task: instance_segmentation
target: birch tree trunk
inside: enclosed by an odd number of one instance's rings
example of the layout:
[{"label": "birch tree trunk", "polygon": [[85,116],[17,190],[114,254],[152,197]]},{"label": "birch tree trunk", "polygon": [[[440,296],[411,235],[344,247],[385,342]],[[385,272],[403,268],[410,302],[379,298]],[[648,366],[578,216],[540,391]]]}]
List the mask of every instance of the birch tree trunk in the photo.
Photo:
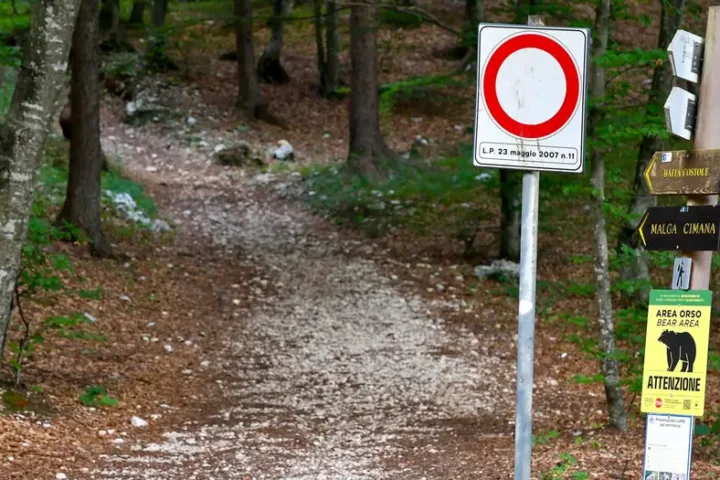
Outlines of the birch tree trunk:
[{"label": "birch tree trunk", "polygon": [[99,67],[98,0],[82,0],[73,37],[72,79],[71,86],[71,141],[68,184],[66,198],[58,218],[59,225],[66,221],[82,230],[88,235],[94,256],[105,257],[111,255],[112,249],[102,233],[100,217],[100,187],[103,156],[100,141],[100,100]]},{"label": "birch tree trunk", "polygon": [[292,0],[273,0],[273,15],[268,22],[271,24],[271,34],[265,50],[258,61],[258,74],[261,79],[268,83],[284,84],[290,81],[290,77],[282,65],[280,59],[283,43],[285,18],[289,15],[292,8]]},{"label": "birch tree trunk", "polygon": [[27,236],[28,223],[34,198],[38,174],[47,136],[53,122],[55,111],[54,104],[63,85],[71,39],[80,0],[41,0],[32,4],[32,19],[23,54],[23,59],[10,109],[5,123],[0,125],[0,230],[3,240],[0,251],[0,345],[4,351],[6,337],[11,315],[13,294],[21,257],[21,252]]},{"label": "birch tree trunk", "polygon": [[[599,343],[602,353],[601,365],[607,402],[610,425],[623,431],[627,430],[627,419],[624,406],[615,347],[613,309],[610,289],[611,285],[609,270],[607,231],[603,208],[605,200],[605,176],[604,153],[595,142],[590,152],[591,170],[591,183],[594,191],[591,206],[594,223],[594,269],[596,281],[596,298],[598,307]],[[595,64],[592,69],[590,83],[590,92],[596,103],[589,115],[588,135],[590,139],[594,137],[598,126],[603,120],[604,99],[606,92],[606,82],[605,69]],[[592,57],[597,58],[606,54],[609,37],[610,26],[611,0],[600,0],[596,12],[596,18],[593,35]]]},{"label": "birch tree trunk", "polygon": [[[664,150],[665,143],[663,139],[653,136],[645,136],[642,140],[639,148],[633,184],[633,192],[628,213],[637,218],[628,218],[618,238],[617,251],[619,255],[622,251],[622,246],[626,245],[632,249],[633,256],[629,265],[623,263],[620,272],[620,279],[626,281],[634,281],[639,287],[633,296],[635,300],[643,304],[647,304],[649,297],[650,284],[647,254],[640,244],[637,233],[638,221],[648,208],[656,204],[656,198],[649,194],[644,178],[644,172],[655,152]],[[661,1],[662,9],[661,23],[658,44],[659,49],[666,50],[673,36],[682,23],[685,5],[685,0],[672,0],[669,2]],[[663,104],[672,87],[672,67],[668,60],[655,67],[649,96],[648,115],[658,111],[662,112]]]}]

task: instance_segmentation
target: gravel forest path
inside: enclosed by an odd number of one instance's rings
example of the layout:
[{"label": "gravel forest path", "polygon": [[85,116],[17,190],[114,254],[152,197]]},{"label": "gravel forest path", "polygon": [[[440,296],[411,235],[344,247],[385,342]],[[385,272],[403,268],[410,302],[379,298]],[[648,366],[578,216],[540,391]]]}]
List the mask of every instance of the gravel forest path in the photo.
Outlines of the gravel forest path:
[{"label": "gravel forest path", "polygon": [[[221,398],[207,398],[207,417],[184,423],[154,443],[128,442],[113,454],[102,458],[88,479],[296,479],[460,479],[501,478],[500,471],[511,471],[514,368],[511,355],[496,356],[496,346],[485,344],[471,332],[442,321],[439,302],[425,301],[390,273],[385,253],[365,241],[352,239],[323,220],[308,213],[297,198],[298,178],[214,166],[208,155],[153,133],[151,129],[132,129],[118,122],[105,128],[105,150],[124,159],[127,172],[142,178],[151,190],[164,190],[158,199],[164,215],[177,223],[176,247],[221,257],[226,261],[228,284],[217,288],[218,319],[225,317],[226,341],[210,353]],[[235,262],[247,262],[265,274],[243,282],[231,279]],[[233,299],[233,291],[249,288],[252,301],[249,307]]]}]

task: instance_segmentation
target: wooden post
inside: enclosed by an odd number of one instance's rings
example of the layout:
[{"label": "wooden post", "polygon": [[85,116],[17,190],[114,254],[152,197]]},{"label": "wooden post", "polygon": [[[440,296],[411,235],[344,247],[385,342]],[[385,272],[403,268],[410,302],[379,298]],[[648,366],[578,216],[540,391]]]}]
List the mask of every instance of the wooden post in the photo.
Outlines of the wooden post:
[{"label": "wooden post", "polygon": [[[699,104],[695,132],[695,149],[711,149],[720,148],[720,83],[720,7],[709,7],[705,39],[704,55],[698,100]],[[690,283],[690,290],[709,290],[712,257],[713,251],[699,251],[697,252],[684,252],[683,256],[690,257],[692,261],[692,272]],[[687,205],[718,205],[718,195],[688,195],[687,200]]]}]

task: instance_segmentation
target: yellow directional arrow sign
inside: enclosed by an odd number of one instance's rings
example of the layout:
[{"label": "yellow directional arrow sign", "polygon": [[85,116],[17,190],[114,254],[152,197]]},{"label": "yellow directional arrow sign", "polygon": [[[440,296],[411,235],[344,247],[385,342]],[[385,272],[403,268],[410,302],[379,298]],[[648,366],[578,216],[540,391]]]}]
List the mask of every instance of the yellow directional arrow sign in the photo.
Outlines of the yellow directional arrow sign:
[{"label": "yellow directional arrow sign", "polygon": [[713,149],[711,150],[673,151],[663,152],[656,152],[646,170],[644,175],[647,186],[652,195],[708,195],[720,193],[720,150]]}]

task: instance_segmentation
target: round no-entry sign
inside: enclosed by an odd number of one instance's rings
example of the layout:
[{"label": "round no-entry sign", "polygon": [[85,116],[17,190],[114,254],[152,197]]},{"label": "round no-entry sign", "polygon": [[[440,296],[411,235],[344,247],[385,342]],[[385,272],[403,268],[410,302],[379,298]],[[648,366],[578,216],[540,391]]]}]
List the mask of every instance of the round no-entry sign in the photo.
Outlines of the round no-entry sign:
[{"label": "round no-entry sign", "polygon": [[[495,122],[508,133],[527,139],[536,139],[553,135],[563,128],[574,114],[580,98],[580,81],[578,69],[572,57],[564,46],[556,40],[546,35],[538,33],[521,33],[512,36],[502,43],[491,53],[484,70],[483,83],[483,96],[487,110]],[[501,102],[498,91],[498,83],[508,86],[513,91],[519,108],[514,109],[515,115]],[[523,82],[514,82],[518,69],[529,77]],[[555,80],[557,67],[562,71],[562,78],[560,82],[548,83]],[[550,117],[537,123],[528,122],[533,117],[540,118],[544,115]],[[534,96],[542,100],[529,105],[522,105]],[[542,110],[538,112],[530,112],[532,108]],[[546,55],[539,55],[540,51]]]},{"label": "round no-entry sign", "polygon": [[476,106],[474,161],[475,166],[578,173],[583,171],[584,164],[588,55],[590,34],[589,30],[580,28],[480,24],[478,34],[478,76]]}]

